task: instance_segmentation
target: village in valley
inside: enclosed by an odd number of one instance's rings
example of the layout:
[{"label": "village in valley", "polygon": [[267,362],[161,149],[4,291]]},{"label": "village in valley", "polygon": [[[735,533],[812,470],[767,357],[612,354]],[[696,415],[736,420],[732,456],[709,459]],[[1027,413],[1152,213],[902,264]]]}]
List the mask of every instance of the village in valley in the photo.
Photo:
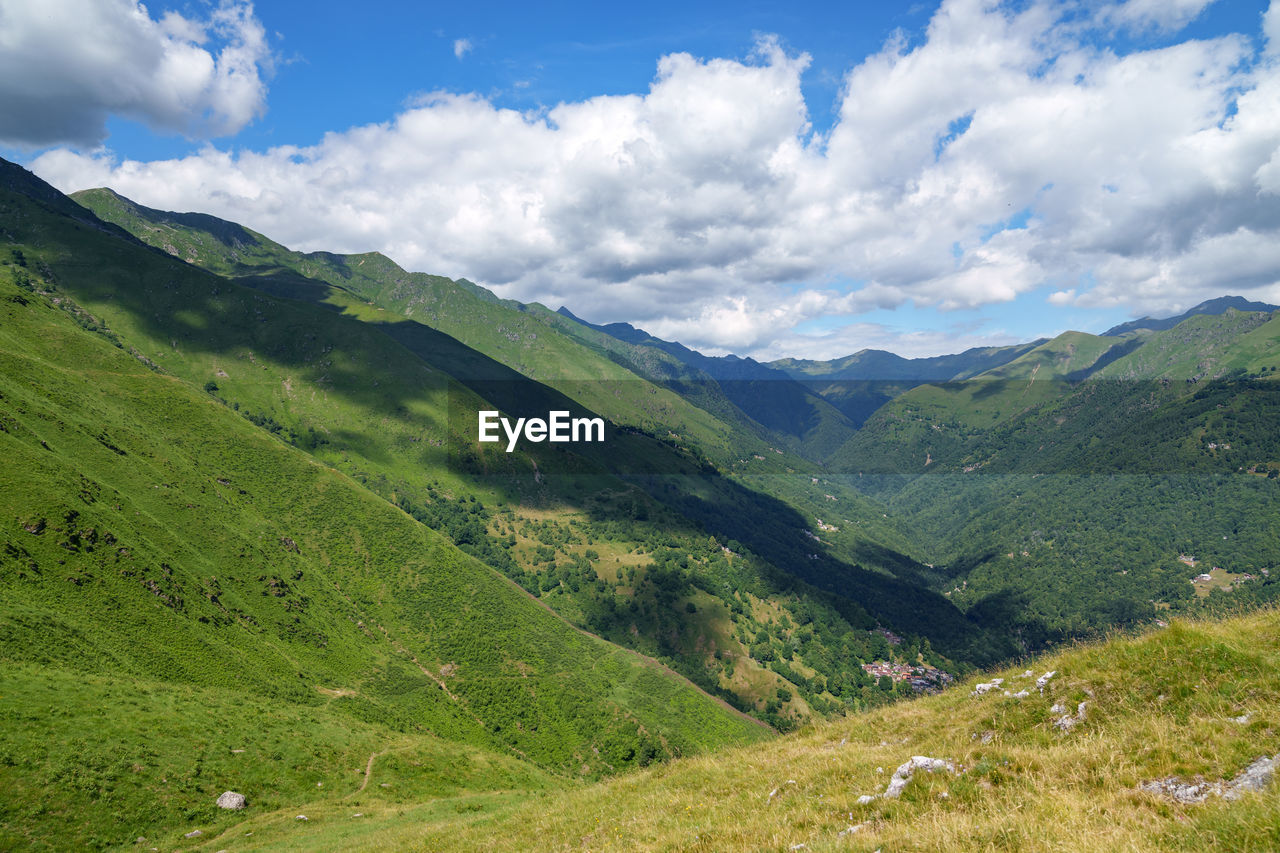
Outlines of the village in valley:
[{"label": "village in valley", "polygon": [[[912,691],[917,693],[938,692],[953,682],[954,678],[951,674],[923,662],[907,663],[879,660],[862,664],[862,669],[874,679],[889,678],[893,684],[906,683]],[[902,638],[891,631],[880,627],[874,632],[883,636],[891,646],[896,647],[902,643]]]}]

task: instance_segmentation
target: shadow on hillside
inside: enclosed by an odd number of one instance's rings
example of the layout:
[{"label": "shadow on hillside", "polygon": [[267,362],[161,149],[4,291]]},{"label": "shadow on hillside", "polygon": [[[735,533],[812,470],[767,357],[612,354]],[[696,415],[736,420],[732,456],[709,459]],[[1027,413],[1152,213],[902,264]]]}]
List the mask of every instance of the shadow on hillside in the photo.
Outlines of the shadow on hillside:
[{"label": "shadow on hillside", "polygon": [[[55,212],[44,242],[60,240],[64,248],[48,270],[56,286],[83,301],[126,314],[151,342],[134,340],[160,368],[182,372],[186,353],[214,354],[241,375],[251,375],[262,360],[271,362],[328,397],[341,397],[375,416],[422,426],[421,416],[410,413],[413,404],[425,401],[439,408],[448,378],[464,385],[474,397],[466,409],[485,405],[508,412],[565,410],[585,417],[595,417],[563,393],[532,380],[440,332],[409,320],[364,322],[324,304],[332,286],[292,272],[245,276],[234,282],[197,269],[160,252]],[[569,451],[543,446],[523,454],[549,481],[562,474],[609,474],[633,484],[722,541],[741,542],[786,573],[773,581],[784,589],[796,578],[825,592],[853,624],[869,627],[878,621],[928,637],[939,651],[973,661],[992,657],[990,638],[940,595],[901,580],[841,562],[808,534],[809,522],[789,505],[724,478],[704,461],[697,450],[632,429],[615,429],[603,445],[580,445]],[[452,457],[458,473],[481,477],[516,501],[525,495],[510,478],[513,460],[495,447],[493,451]],[[467,424],[443,424],[451,441],[469,435]],[[582,506],[571,490],[561,490],[556,499]],[[495,478],[486,464],[506,468]]]}]

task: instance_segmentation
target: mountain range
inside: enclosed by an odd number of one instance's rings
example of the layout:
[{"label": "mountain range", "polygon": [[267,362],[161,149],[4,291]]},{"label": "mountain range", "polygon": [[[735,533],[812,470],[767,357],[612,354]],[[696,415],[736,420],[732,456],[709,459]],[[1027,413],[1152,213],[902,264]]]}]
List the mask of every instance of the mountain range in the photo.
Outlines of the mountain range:
[{"label": "mountain range", "polygon": [[[592,325],[561,309],[504,300],[472,282],[404,271],[382,254],[297,253],[245,227],[207,215],[151,210],[104,188],[63,195],[16,165],[0,161],[0,518],[0,656],[9,724],[0,731],[0,847],[110,846],[228,830],[236,821],[213,805],[221,789],[247,789],[253,815],[310,809],[335,816],[349,800],[385,817],[413,802],[445,828],[468,816],[601,785],[654,785],[639,767],[712,767],[725,756],[804,726],[813,749],[832,727],[912,708],[894,701],[1068,641],[1267,604],[1280,594],[1280,513],[1279,317],[1276,307],[1223,297],[1174,318],[921,360],[868,350],[830,362],[709,357],[626,324]],[[603,444],[522,443],[513,452],[475,440],[480,410],[530,417],[561,409],[608,424]],[[359,846],[359,834],[339,834],[314,843]],[[957,715],[950,690],[929,707]],[[1032,713],[1016,738],[1047,723]],[[1071,690],[1098,688],[1094,676],[1073,680]],[[396,820],[378,827],[406,844]],[[683,844],[659,833],[647,845]]]}]

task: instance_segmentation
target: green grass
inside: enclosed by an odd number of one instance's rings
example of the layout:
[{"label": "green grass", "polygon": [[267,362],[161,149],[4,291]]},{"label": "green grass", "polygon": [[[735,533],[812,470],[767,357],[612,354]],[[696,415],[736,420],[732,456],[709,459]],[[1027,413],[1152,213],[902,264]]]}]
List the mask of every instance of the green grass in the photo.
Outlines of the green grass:
[{"label": "green grass", "polygon": [[[13,419],[1,438],[8,446],[2,494],[11,517],[5,579],[14,609],[2,625],[10,657],[219,684],[250,683],[265,693],[297,694],[299,681],[368,687],[373,704],[405,725],[426,687],[437,725],[456,735],[525,750],[539,760],[572,755],[574,735],[561,727],[581,712],[559,705],[561,694],[587,696],[614,678],[615,699],[645,703],[656,671],[618,649],[593,643],[528,600],[524,593],[375,496],[255,427],[207,396],[147,369],[139,361],[75,327],[63,313],[29,299],[25,306],[12,302],[0,342],[4,395]],[[407,661],[414,656],[435,671],[449,662],[459,666],[452,689],[464,699],[490,706],[478,731],[475,710],[459,711]],[[508,708],[497,697],[530,696],[543,678],[550,692],[530,705]],[[689,748],[717,737],[718,724],[679,739]],[[542,732],[519,728],[521,713],[545,718]],[[47,527],[36,536],[22,529],[43,519]],[[656,695],[679,705],[677,681],[674,695],[661,688]],[[594,714],[619,707],[607,700]]]},{"label": "green grass", "polygon": [[[6,665],[0,680],[0,831],[0,848],[17,849],[117,848],[131,845],[137,837],[155,838],[197,830],[212,835],[253,815],[315,801],[335,805],[353,801],[381,805],[489,791],[533,792],[571,784],[512,757],[422,734],[410,734],[353,719],[336,707],[341,699],[302,706],[228,688],[215,689],[26,665]],[[249,809],[241,813],[217,809],[214,801],[226,789],[246,794]],[[370,785],[361,791],[370,756],[376,754]]]}]

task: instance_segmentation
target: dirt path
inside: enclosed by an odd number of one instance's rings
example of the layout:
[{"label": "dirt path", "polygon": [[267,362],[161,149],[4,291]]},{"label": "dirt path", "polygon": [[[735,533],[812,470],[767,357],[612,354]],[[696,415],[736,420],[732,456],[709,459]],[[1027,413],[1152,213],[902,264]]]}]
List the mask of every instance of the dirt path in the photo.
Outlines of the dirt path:
[{"label": "dirt path", "polygon": [[366,767],[364,777],[359,787],[353,793],[347,796],[354,796],[359,794],[365,790],[370,780],[375,760],[378,756],[386,754],[389,750],[385,750],[381,752],[375,752],[370,755]]}]

